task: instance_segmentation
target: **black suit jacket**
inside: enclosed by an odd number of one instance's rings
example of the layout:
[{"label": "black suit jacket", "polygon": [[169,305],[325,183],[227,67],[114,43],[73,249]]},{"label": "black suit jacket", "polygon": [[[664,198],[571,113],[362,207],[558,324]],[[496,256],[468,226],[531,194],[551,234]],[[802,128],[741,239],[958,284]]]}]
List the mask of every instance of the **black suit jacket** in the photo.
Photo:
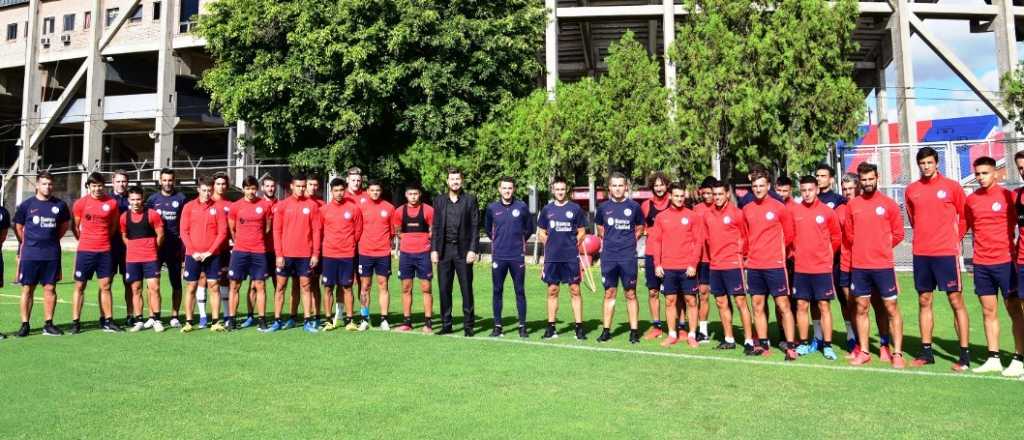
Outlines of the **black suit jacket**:
[{"label": "black suit jacket", "polygon": [[[477,251],[479,243],[479,211],[477,199],[474,195],[463,192],[461,198],[466,204],[458,235],[458,255],[463,257],[470,251]],[[446,191],[435,198],[433,206],[434,212],[431,239],[431,249],[440,253],[444,251],[445,235],[447,220],[446,215],[448,206],[452,203]]]}]

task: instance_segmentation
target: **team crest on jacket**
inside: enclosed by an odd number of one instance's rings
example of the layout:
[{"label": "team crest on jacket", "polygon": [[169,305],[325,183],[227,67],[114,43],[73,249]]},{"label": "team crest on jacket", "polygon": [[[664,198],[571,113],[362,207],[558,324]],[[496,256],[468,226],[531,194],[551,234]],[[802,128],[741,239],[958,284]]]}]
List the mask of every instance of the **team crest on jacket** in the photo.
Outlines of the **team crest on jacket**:
[{"label": "team crest on jacket", "polygon": [[770,221],[774,219],[775,217],[775,216],[774,212],[770,211],[767,211],[765,215],[766,220]]},{"label": "team crest on jacket", "polygon": [[946,197],[947,193],[943,190],[938,190],[936,194],[936,195],[939,199],[943,199]]},{"label": "team crest on jacket", "polygon": [[688,217],[685,217],[681,218],[681,224],[686,225],[690,224],[689,223],[689,219]]},{"label": "team crest on jacket", "polygon": [[51,212],[54,214],[58,214],[59,212],[59,208],[55,206],[53,207],[51,207]]},{"label": "team crest on jacket", "polygon": [[343,218],[346,220],[347,220],[351,219],[352,215],[351,212],[347,211],[346,210],[343,214]]},{"label": "team crest on jacket", "polygon": [[610,218],[607,219],[607,224],[610,226],[614,225],[614,219]]},{"label": "team crest on jacket", "polygon": [[172,205],[173,208],[178,208],[179,206],[179,202],[177,201],[173,201],[171,205]]},{"label": "team crest on jacket", "polygon": [[104,212],[106,212],[110,211],[110,206],[106,204],[103,204],[101,208]]},{"label": "team crest on jacket", "polygon": [[39,224],[40,220],[40,217],[38,216],[33,216],[32,219],[32,223],[35,224]]},{"label": "team crest on jacket", "polygon": [[380,211],[380,215],[383,219],[384,218],[388,217],[389,214],[388,214],[387,210],[382,210]]},{"label": "team crest on jacket", "polygon": [[732,220],[730,216],[724,216],[722,222],[723,220],[723,224],[731,224],[731,223]]},{"label": "team crest on jacket", "polygon": [[1002,208],[1002,207],[1001,203],[997,202],[994,202],[991,207],[994,212],[997,212],[1001,210]]},{"label": "team crest on jacket", "polygon": [[257,206],[255,210],[256,213],[258,214],[262,214],[263,212],[263,208],[259,206]]},{"label": "team crest on jacket", "polygon": [[833,202],[829,202],[826,204],[830,209],[834,209],[835,207],[835,203]]},{"label": "team crest on jacket", "polygon": [[214,208],[210,208],[209,210],[209,214],[212,216],[216,215],[216,209]]},{"label": "team crest on jacket", "polygon": [[815,222],[818,224],[822,224],[826,221],[825,220],[824,216],[820,215],[817,215],[815,218]]},{"label": "team crest on jacket", "polygon": [[[574,216],[573,212],[569,211],[568,210],[565,214],[567,218],[572,219]],[[54,209],[56,209],[55,207]]]},{"label": "team crest on jacket", "polygon": [[884,207],[880,206],[879,206],[875,208],[875,213],[880,216],[885,214],[886,211]]},{"label": "team crest on jacket", "polygon": [[521,212],[517,209],[513,209],[512,212],[512,216],[515,217],[519,217],[520,213]]},{"label": "team crest on jacket", "polygon": [[627,215],[627,217],[632,215],[632,213],[631,209],[627,208],[623,211],[623,213],[626,217]]},{"label": "team crest on jacket", "polygon": [[304,207],[302,210],[302,212],[304,215],[308,215],[310,213],[310,209],[308,207]]}]

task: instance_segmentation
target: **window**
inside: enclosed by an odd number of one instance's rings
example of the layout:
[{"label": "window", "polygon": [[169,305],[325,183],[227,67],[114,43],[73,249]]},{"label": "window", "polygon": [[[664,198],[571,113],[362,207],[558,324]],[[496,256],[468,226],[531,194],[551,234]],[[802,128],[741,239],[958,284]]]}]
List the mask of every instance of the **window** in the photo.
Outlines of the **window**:
[{"label": "window", "polygon": [[142,5],[140,2],[131,12],[129,15],[129,22],[134,23],[142,22],[143,14]]},{"label": "window", "polygon": [[17,23],[11,23],[7,25],[7,40],[9,41],[16,40],[18,35],[18,27]]},{"label": "window", "polygon": [[43,19],[42,34],[44,35],[54,33],[55,23],[55,17],[47,17]]},{"label": "window", "polygon": [[66,32],[74,31],[75,27],[75,22],[76,14],[66,14],[63,18],[63,31]]},{"label": "window", "polygon": [[86,30],[90,28],[92,19],[91,15],[91,11],[86,11],[84,12],[83,21],[83,29]]},{"label": "window", "polygon": [[119,8],[111,8],[106,10],[106,18],[105,25],[109,28],[117,18],[119,12]]},{"label": "window", "polygon": [[161,17],[161,2],[157,1],[153,3],[153,14],[152,19],[155,20],[159,20]]}]

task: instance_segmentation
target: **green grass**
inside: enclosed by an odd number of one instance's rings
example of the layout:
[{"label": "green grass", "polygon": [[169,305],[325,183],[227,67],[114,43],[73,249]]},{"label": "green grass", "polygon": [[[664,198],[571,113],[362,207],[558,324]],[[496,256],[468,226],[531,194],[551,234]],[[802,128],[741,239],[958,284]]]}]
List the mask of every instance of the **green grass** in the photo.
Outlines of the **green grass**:
[{"label": "green grass", "polygon": [[[258,437],[486,438],[727,437],[910,437],[1015,438],[1024,426],[1020,413],[1022,382],[947,375],[955,350],[951,314],[944,301],[936,301],[937,366],[896,374],[875,359],[872,369],[857,369],[813,355],[786,365],[777,350],[770,360],[747,360],[739,352],[717,353],[711,347],[662,349],[653,341],[630,347],[622,333],[609,343],[598,346],[593,329],[587,342],[578,344],[568,333],[553,342],[541,342],[537,331],[526,344],[511,334],[497,342],[486,337],[491,303],[488,264],[477,264],[475,282],[479,334],[473,339],[379,332],[306,334],[298,329],[265,336],[250,329],[221,335],[203,331],[187,335],[176,333],[104,334],[93,327],[82,335],[53,338],[38,335],[42,320],[41,302],[34,309],[32,337],[0,341],[0,392],[5,398],[0,417],[0,438],[134,437]],[[532,329],[541,329],[546,316],[543,290],[537,266],[528,266],[527,288]],[[909,277],[901,274],[908,353],[919,349],[916,300]],[[17,286],[10,283],[0,291],[0,330],[10,335],[18,326]],[[969,293],[972,350],[976,358],[985,352],[980,310],[975,296]],[[69,322],[72,284],[60,283],[57,323]],[[591,329],[598,327],[600,296],[585,291],[585,316]],[[97,312],[94,284],[88,293],[83,319],[95,321]],[[514,302],[509,292],[505,300],[506,328],[513,330]],[[115,317],[125,316],[119,282],[115,284]],[[563,323],[571,322],[568,294],[563,292],[560,314]],[[1008,318],[1003,314],[1002,348],[1012,347]],[[712,334],[721,335],[716,312],[712,311]],[[625,302],[620,298],[616,318],[625,321]],[[401,309],[398,294],[392,293],[392,314]],[[7,278],[13,276],[13,256],[7,254]],[[64,261],[65,279],[70,281],[71,255]],[[645,299],[641,297],[641,318],[648,319]],[[456,331],[461,310],[456,293]],[[166,308],[170,291],[164,279]]]}]

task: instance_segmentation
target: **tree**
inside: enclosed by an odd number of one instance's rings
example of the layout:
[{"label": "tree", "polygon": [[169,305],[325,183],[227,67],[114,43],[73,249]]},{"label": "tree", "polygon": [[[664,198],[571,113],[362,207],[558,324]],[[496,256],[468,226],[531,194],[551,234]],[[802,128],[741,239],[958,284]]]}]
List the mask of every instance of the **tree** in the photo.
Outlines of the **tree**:
[{"label": "tree", "polygon": [[528,97],[506,101],[479,131],[473,161],[469,167],[481,186],[490,188],[502,174],[515,175],[524,183],[544,187],[556,173],[572,179],[600,178],[612,170],[622,170],[640,179],[653,170],[665,170],[674,175],[694,175],[707,169],[706,151],[686,144],[669,115],[669,95],[660,78],[661,62],[647,52],[630,31],[621,40],[611,45],[607,59],[608,73],[598,78],[585,78],[575,83],[557,85],[555,101],[548,102],[546,91],[539,90]]},{"label": "tree", "polygon": [[295,166],[323,171],[357,165],[385,181],[422,178],[427,187],[439,187],[444,178],[441,170],[469,149],[475,128],[485,121],[493,106],[508,98],[529,95],[542,68],[536,55],[542,41],[545,10],[533,0],[290,0],[220,0],[209,4],[209,12],[200,17],[197,33],[205,39],[215,65],[204,74],[201,85],[211,93],[212,106],[229,122],[242,119],[254,126],[253,145],[263,153],[288,155]]},{"label": "tree", "polygon": [[1024,133],[1024,63],[1016,68],[1005,74],[1001,78],[1000,85],[1000,89],[1002,93],[1002,101],[1008,112],[1009,121],[1014,125],[1014,130],[1018,133]]},{"label": "tree", "polygon": [[[830,3],[817,0],[757,0],[741,2],[730,0],[687,0],[686,7],[692,12],[679,28],[670,56],[677,62],[678,76],[676,106],[679,123],[691,142],[719,153],[724,163],[738,165],[742,169],[755,162],[789,173],[804,170],[823,157],[836,141],[853,139],[864,112],[863,96],[850,76],[854,66],[846,58],[858,48],[852,36],[858,14],[856,0],[842,0]],[[728,175],[732,167],[723,165],[723,173]]]}]

